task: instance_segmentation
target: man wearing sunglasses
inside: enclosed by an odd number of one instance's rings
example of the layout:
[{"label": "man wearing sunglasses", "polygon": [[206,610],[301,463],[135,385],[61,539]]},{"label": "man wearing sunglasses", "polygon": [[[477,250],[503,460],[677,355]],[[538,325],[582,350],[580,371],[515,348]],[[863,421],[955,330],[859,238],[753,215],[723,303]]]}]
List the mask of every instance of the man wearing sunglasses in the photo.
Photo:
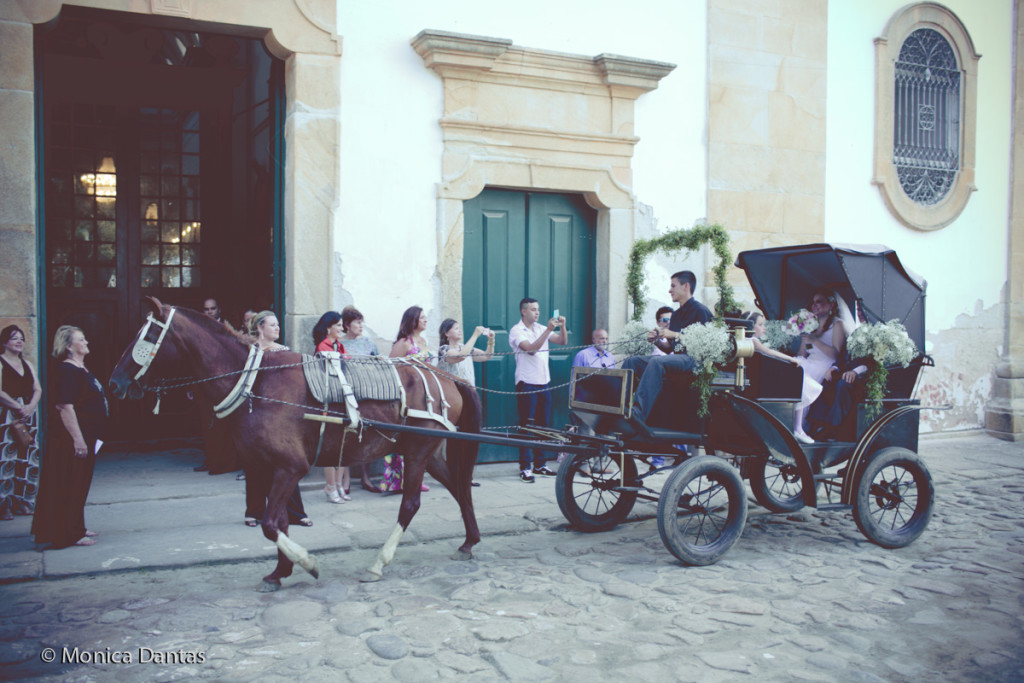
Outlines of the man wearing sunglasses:
[{"label": "man wearing sunglasses", "polygon": [[[656,330],[662,330],[667,329],[670,323],[673,310],[670,306],[662,306],[657,311],[655,315],[656,323]],[[655,346],[652,351],[651,356],[660,356],[667,355],[666,352],[657,346]],[[661,335],[659,335],[659,339],[662,339]]]}]

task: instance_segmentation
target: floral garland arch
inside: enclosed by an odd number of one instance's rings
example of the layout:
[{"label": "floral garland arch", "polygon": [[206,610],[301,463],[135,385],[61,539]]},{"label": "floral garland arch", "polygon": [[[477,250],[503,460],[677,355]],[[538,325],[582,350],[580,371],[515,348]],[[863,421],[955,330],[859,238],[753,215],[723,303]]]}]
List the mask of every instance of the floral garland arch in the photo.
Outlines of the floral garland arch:
[{"label": "floral garland arch", "polygon": [[656,252],[671,253],[683,250],[694,251],[709,242],[720,261],[713,267],[714,282],[719,292],[719,299],[714,308],[716,317],[720,318],[729,313],[739,312],[739,307],[734,298],[734,290],[727,278],[729,268],[732,264],[732,256],[729,247],[729,236],[723,227],[714,223],[713,225],[699,225],[689,229],[677,229],[656,238],[634,242],[629,259],[629,268],[627,276],[627,293],[634,307],[632,320],[640,320],[645,310],[646,287],[644,281],[644,265],[648,256]]}]

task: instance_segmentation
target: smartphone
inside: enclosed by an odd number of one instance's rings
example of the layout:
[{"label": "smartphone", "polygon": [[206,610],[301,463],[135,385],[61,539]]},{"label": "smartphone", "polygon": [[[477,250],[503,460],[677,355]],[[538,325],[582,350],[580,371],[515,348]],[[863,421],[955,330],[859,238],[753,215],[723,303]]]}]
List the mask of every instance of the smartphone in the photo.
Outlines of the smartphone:
[{"label": "smartphone", "polygon": [[559,319],[559,309],[555,308],[557,309],[554,309],[553,315],[552,317],[557,319],[558,317]]}]

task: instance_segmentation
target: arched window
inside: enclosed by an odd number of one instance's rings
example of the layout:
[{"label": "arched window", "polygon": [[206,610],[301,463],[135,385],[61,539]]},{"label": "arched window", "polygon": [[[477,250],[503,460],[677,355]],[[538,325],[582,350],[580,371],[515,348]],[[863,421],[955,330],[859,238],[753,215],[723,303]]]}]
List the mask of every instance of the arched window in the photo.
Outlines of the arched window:
[{"label": "arched window", "polygon": [[875,172],[874,180],[893,214],[908,226],[921,229],[935,229],[949,224],[961,213],[974,188],[974,148],[975,140],[977,55],[968,35],[956,16],[941,6],[927,3],[907,7],[889,21],[884,37],[876,39],[876,60],[877,72]]}]

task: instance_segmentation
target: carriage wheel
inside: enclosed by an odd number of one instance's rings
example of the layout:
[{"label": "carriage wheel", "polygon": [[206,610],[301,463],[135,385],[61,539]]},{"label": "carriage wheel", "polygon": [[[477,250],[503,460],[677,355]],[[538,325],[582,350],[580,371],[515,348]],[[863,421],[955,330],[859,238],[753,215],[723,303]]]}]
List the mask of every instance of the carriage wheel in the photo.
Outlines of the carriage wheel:
[{"label": "carriage wheel", "polygon": [[662,491],[658,509],[658,526],[664,544],[680,561],[690,565],[707,565],[716,562],[739,540],[745,524],[747,512],[745,490],[739,472],[725,460],[712,456],[700,456],[688,460],[673,470]]},{"label": "carriage wheel", "polygon": [[857,526],[868,539],[884,548],[897,548],[907,546],[921,535],[929,522],[934,500],[934,492],[931,476],[923,461],[916,453],[904,448],[890,447],[878,451],[865,463],[857,488],[853,511]]},{"label": "carriage wheel", "polygon": [[774,513],[783,513],[794,512],[803,508],[802,483],[796,465],[784,464],[777,460],[769,458],[758,458],[751,466],[749,482],[752,493],[760,505]]},{"label": "carriage wheel", "polygon": [[617,490],[622,486],[636,486],[637,467],[634,459],[628,455],[623,461],[612,456],[596,454],[578,454],[565,458],[559,468],[556,483],[556,498],[563,515],[575,529],[586,533],[610,530],[623,521],[632,509],[637,499],[637,492]]}]

